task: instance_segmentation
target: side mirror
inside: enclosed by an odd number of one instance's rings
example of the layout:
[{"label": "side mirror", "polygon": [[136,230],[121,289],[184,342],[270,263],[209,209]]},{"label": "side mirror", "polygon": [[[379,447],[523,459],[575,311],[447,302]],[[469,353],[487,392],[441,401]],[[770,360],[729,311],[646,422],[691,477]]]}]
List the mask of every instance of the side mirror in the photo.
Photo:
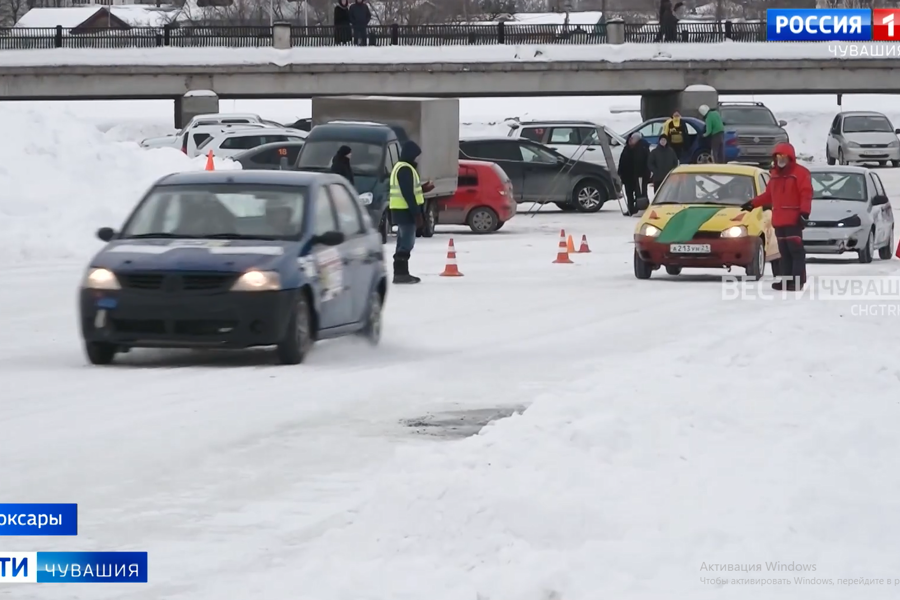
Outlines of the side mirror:
[{"label": "side mirror", "polygon": [[313,237],[313,244],[320,244],[328,246],[336,246],[342,244],[345,240],[345,236],[343,232],[337,231],[332,231]]},{"label": "side mirror", "polygon": [[889,203],[888,196],[878,195],[873,198],[872,205],[877,206],[885,205]]},{"label": "side mirror", "polygon": [[779,120],[778,122],[779,126],[783,127],[787,125],[787,121],[783,120]]},{"label": "side mirror", "polygon": [[900,135],[900,129],[895,129],[895,134],[896,134]]},{"label": "side mirror", "polygon": [[96,234],[97,238],[104,242],[108,242],[112,240],[115,236],[115,232],[112,228],[104,227],[97,230]]},{"label": "side mirror", "polygon": [[644,211],[648,209],[650,203],[648,198],[643,197],[636,199],[635,204],[636,208],[640,211]]}]

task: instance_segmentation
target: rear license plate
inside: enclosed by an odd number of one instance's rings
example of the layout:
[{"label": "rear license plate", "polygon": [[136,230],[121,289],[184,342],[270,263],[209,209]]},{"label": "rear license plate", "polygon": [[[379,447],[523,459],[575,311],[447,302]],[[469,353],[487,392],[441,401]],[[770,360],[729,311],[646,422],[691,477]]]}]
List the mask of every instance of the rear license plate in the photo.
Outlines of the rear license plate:
[{"label": "rear license plate", "polygon": [[711,246],[708,244],[671,244],[669,248],[671,253],[688,254],[702,254],[711,252]]}]

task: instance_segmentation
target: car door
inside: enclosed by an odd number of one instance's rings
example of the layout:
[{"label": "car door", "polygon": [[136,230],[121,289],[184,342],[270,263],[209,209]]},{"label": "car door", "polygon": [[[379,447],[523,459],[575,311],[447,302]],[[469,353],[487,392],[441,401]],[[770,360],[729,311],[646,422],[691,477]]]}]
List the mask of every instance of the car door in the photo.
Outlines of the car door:
[{"label": "car door", "polygon": [[839,114],[834,117],[828,132],[826,142],[826,147],[827,157],[833,158],[837,157],[839,144],[837,138],[840,132],[840,122],[841,116]]},{"label": "car door", "polygon": [[341,246],[345,277],[344,281],[346,294],[349,300],[347,323],[354,323],[361,319],[366,307],[374,271],[374,264],[369,253],[367,231],[360,206],[349,188],[341,184],[334,183],[327,186],[332,201],[336,210],[339,230],[345,235],[345,241]]},{"label": "car door", "polygon": [[569,168],[560,163],[558,157],[538,145],[522,141],[518,147],[522,163],[524,166],[523,197],[526,202],[567,202],[569,193],[568,184],[568,174]]},{"label": "car door", "polygon": [[[320,305],[319,325],[321,329],[326,330],[345,325],[351,321],[352,299],[345,289],[344,243],[336,247],[319,244],[313,246],[311,254],[316,266],[319,287]],[[319,188],[315,198],[313,198],[314,235],[321,235],[340,230],[336,211],[330,193],[324,188]]]},{"label": "car door", "polygon": [[875,196],[886,196],[886,192],[878,175],[870,172],[868,176],[869,179],[868,186],[871,190],[868,196],[871,214],[876,228],[875,238],[875,243],[876,247],[880,247],[886,244],[890,240],[893,227],[893,217],[889,203],[884,205],[876,206],[872,205]]},{"label": "car door", "polygon": [[493,162],[499,165],[511,180],[517,202],[523,202],[525,197],[525,173],[518,141],[512,139],[508,141],[502,140],[490,140],[474,142],[464,142],[460,147],[466,158]]},{"label": "car door", "polygon": [[646,140],[651,146],[657,145],[666,119],[664,118],[647,121],[637,128],[635,131],[641,134],[642,138]]}]

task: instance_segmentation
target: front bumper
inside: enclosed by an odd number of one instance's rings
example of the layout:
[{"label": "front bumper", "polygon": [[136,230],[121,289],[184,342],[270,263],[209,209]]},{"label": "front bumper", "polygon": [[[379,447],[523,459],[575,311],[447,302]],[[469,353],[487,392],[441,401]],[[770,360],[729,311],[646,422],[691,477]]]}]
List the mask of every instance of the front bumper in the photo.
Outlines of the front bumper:
[{"label": "front bumper", "polygon": [[82,338],[87,342],[107,342],[126,347],[191,348],[240,348],[275,345],[283,338],[296,300],[297,290],[265,292],[228,292],[198,295],[189,293],[155,293],[125,289],[113,291],[81,289],[79,295]]},{"label": "front bumper", "polygon": [[844,149],[844,161],[853,162],[887,161],[889,160],[900,161],[900,146],[895,147],[879,148],[848,148]]},{"label": "front bumper", "polygon": [[708,244],[711,252],[702,254],[682,254],[670,252],[670,244],[656,242],[654,238],[646,236],[635,234],[634,239],[637,251],[642,260],[655,265],[689,267],[708,268],[739,266],[746,266],[753,262],[756,238],[749,236],[738,238],[697,238],[687,243],[692,244]]},{"label": "front bumper", "polygon": [[868,237],[868,229],[862,226],[854,228],[835,227],[819,228],[806,228],[803,232],[803,243],[805,252],[815,254],[841,254],[845,252],[855,252],[865,245]]}]

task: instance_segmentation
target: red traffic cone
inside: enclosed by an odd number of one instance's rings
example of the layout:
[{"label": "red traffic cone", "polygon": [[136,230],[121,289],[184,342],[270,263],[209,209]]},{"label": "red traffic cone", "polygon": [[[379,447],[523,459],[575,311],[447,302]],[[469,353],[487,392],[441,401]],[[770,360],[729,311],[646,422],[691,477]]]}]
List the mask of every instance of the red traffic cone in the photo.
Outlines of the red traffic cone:
[{"label": "red traffic cone", "polygon": [[900,258],[900,244],[898,244],[897,251],[896,249],[895,256],[898,258]]},{"label": "red traffic cone", "polygon": [[214,157],[213,152],[214,151],[210,150],[207,156],[207,160],[205,170],[208,171],[215,171],[214,162]]},{"label": "red traffic cone", "polygon": [[586,240],[586,235],[583,235],[582,238],[581,244],[578,250],[578,253],[590,253],[591,251],[588,245],[587,238]]},{"label": "red traffic cone", "polygon": [[564,230],[561,230],[557,257],[553,262],[553,264],[573,264],[573,261],[569,257],[566,234]]},{"label": "red traffic cone", "polygon": [[458,270],[458,267],[456,261],[456,254],[453,239],[449,240],[445,270],[439,275],[446,277],[460,277],[464,275]]}]

